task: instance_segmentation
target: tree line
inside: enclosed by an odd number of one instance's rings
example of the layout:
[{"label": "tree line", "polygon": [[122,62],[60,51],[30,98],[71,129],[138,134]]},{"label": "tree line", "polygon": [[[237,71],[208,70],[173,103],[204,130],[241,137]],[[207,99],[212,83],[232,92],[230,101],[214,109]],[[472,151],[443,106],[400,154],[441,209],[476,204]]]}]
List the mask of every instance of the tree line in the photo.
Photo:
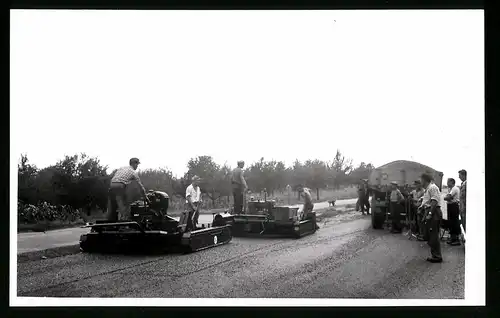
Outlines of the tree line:
[{"label": "tree line", "polygon": [[[108,174],[108,166],[102,164],[98,158],[88,156],[84,153],[65,157],[53,165],[40,169],[30,163],[26,154],[22,154],[18,166],[18,199],[27,204],[37,204],[41,202],[47,202],[54,205],[70,206],[77,209],[82,208],[105,208],[107,203],[107,190],[112,176],[116,170]],[[366,164],[362,162],[359,166],[353,167],[352,160],[345,157],[338,149],[332,161],[312,160],[307,160],[303,162],[296,160],[291,166],[287,166],[281,161],[261,159],[245,167],[245,174],[249,188],[252,192],[259,192],[264,189],[272,196],[277,192],[283,193],[289,185],[294,191],[298,185],[304,185],[315,190],[319,201],[319,189],[332,188],[336,189],[357,183],[361,178],[367,178],[374,167],[371,163]],[[207,199],[213,203],[223,198],[227,198],[232,195],[230,182],[232,167],[226,164],[221,165],[215,162],[211,156],[199,156],[188,161],[186,173],[181,177],[175,177],[168,168],[161,168],[141,170],[139,174],[142,182],[147,190],[152,189],[167,192],[174,202],[184,199],[186,187],[191,183],[191,179],[195,174],[202,178],[201,189]],[[140,198],[139,190],[133,182],[128,191],[132,200]]]}]

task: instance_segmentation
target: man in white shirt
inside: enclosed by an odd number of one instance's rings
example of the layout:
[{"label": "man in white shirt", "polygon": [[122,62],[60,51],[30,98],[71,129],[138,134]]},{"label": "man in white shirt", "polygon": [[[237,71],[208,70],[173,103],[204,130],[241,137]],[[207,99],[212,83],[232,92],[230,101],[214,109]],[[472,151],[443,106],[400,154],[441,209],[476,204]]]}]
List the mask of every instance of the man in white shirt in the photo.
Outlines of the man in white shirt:
[{"label": "man in white shirt", "polygon": [[434,263],[442,263],[442,258],[439,234],[440,228],[440,223],[442,219],[441,202],[441,194],[439,188],[432,181],[432,177],[428,174],[423,174],[421,177],[421,182],[425,190],[421,206],[419,208],[426,216],[426,220],[429,233],[429,238],[427,243],[431,249],[431,257],[427,258],[427,261]]},{"label": "man in white shirt", "polygon": [[189,218],[192,223],[192,229],[196,229],[196,225],[198,224],[199,210],[201,207],[201,191],[199,185],[200,181],[199,177],[195,175],[192,179],[192,183],[186,188],[186,203],[187,211],[189,211]]},{"label": "man in white shirt", "polygon": [[450,229],[450,238],[446,244],[453,245],[460,245],[459,237],[461,233],[459,217],[459,201],[460,191],[456,184],[455,180],[453,178],[449,178],[447,181],[449,192],[444,199],[447,203],[447,218],[449,223]]}]

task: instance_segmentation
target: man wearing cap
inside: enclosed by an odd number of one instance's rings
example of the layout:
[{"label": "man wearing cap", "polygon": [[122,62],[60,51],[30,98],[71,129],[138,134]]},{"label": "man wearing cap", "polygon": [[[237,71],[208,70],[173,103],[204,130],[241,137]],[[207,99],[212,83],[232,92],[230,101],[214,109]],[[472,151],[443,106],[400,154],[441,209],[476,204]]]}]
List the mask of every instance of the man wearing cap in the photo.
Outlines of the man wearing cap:
[{"label": "man wearing cap", "polygon": [[392,221],[391,233],[401,233],[402,231],[401,222],[400,217],[401,219],[401,208],[402,208],[401,204],[404,199],[403,195],[398,188],[397,182],[391,182],[390,206],[390,210]]},{"label": "man wearing cap", "polygon": [[234,205],[234,213],[238,214],[244,212],[244,194],[248,189],[244,176],[243,167],[244,169],[244,161],[238,161],[237,166],[232,172],[231,181],[233,193]]},{"label": "man wearing cap", "polygon": [[419,208],[425,215],[427,224],[427,228],[429,232],[429,238],[427,243],[430,247],[431,251],[431,257],[427,258],[427,261],[434,263],[438,263],[442,262],[442,258],[439,234],[440,230],[440,223],[442,219],[441,202],[441,194],[437,185],[432,182],[432,177],[428,174],[424,173],[421,177],[421,181],[425,191],[421,205]]},{"label": "man wearing cap", "polygon": [[193,229],[196,229],[196,225],[198,224],[199,210],[201,207],[201,191],[199,186],[200,178],[196,175],[192,177],[192,182],[186,189],[186,207],[189,212],[188,216],[189,216],[192,223]]},{"label": "man wearing cap", "polygon": [[467,174],[466,170],[460,170],[459,173],[459,177],[462,182],[460,188],[459,205],[459,209],[461,221],[464,231],[466,231],[466,192],[467,178]]},{"label": "man wearing cap", "polygon": [[[107,218],[112,221],[117,219],[122,220],[126,220],[130,219],[130,202],[127,201],[126,190],[127,186],[133,181],[136,181],[139,185],[141,193],[145,200],[149,202],[148,198],[146,196],[146,192],[136,171],[140,162],[138,158],[131,158],[129,161],[129,166],[118,168],[111,180],[108,192],[108,207]],[[118,209],[118,213],[116,213],[117,207]]]}]

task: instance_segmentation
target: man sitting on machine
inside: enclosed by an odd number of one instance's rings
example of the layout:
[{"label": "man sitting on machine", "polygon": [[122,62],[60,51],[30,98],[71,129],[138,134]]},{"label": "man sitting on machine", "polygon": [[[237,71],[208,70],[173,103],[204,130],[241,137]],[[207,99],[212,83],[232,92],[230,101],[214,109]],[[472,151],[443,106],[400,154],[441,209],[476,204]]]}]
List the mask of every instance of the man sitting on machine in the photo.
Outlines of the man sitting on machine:
[{"label": "man sitting on machine", "polygon": [[[315,217],[312,213],[314,206],[313,202],[312,201],[312,197],[310,191],[310,189],[306,188],[301,185],[299,185],[297,189],[301,196],[304,200],[304,207],[303,205],[301,220],[304,220],[312,216],[314,221],[314,222],[317,222],[316,221]],[[317,230],[319,227],[316,223],[315,225]]]}]

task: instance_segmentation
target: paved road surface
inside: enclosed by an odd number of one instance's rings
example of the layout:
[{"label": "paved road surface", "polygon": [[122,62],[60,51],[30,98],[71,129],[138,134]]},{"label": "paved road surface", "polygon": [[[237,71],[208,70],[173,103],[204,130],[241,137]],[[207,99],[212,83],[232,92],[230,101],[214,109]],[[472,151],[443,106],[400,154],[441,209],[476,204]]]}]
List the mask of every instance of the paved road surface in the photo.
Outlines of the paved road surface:
[{"label": "paved road surface", "polygon": [[369,218],[356,213],[348,212],[326,220],[320,224],[321,228],[316,234],[297,240],[290,239],[234,238],[230,244],[187,255],[139,256],[97,255],[79,254],[49,259],[18,263],[18,296],[89,297],[269,297],[354,298],[464,298],[464,248],[443,245],[444,263],[432,264],[424,261],[430,251],[426,245],[397,234],[391,234],[384,230],[371,230]]},{"label": "paved road surface", "polygon": [[[66,229],[56,230],[44,232],[40,232],[18,233],[18,243],[17,254],[42,250],[57,247],[78,244],[80,235],[88,232],[89,228],[70,228]],[[201,214],[199,218],[199,224],[205,224],[212,222],[212,214]],[[337,201],[336,206],[344,206],[348,204],[355,204],[356,199],[349,200],[341,200]],[[320,209],[328,207],[328,202],[315,203],[315,209]]]}]

